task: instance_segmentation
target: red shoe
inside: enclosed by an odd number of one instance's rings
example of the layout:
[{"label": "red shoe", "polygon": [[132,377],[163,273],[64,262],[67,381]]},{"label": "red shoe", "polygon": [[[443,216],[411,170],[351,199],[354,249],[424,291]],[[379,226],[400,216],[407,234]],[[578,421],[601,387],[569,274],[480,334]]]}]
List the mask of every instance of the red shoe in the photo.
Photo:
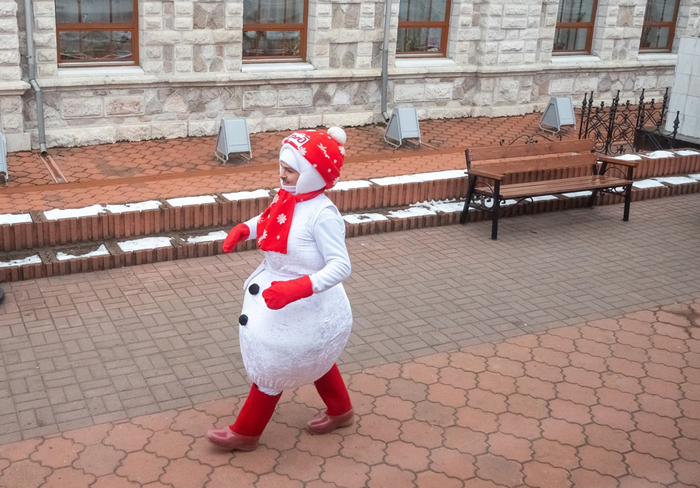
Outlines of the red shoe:
[{"label": "red shoe", "polygon": [[229,427],[219,429],[212,429],[207,432],[206,437],[209,442],[222,449],[231,450],[252,451],[256,449],[260,436],[247,436],[235,433]]},{"label": "red shoe", "polygon": [[337,416],[330,416],[325,413],[319,413],[307,423],[307,429],[311,434],[318,435],[329,433],[338,428],[349,426],[354,423],[354,412],[352,408],[347,412]]}]

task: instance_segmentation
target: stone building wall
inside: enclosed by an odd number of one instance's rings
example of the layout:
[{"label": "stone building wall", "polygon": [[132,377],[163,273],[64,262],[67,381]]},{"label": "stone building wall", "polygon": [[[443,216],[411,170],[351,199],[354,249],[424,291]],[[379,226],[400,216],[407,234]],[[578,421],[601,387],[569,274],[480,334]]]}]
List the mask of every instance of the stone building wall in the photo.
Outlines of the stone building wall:
[{"label": "stone building wall", "polygon": [[[679,61],[676,72],[669,108],[670,115],[678,113],[679,122],[678,133],[695,138],[700,140],[700,31],[696,37],[683,37],[679,43]],[[666,125],[666,130],[673,131],[675,119],[669,116]]]},{"label": "stone building wall", "polygon": [[21,95],[25,92],[29,85],[22,80],[22,72],[20,64],[19,41],[19,28],[17,18],[17,3],[13,0],[0,0],[0,131],[5,135],[8,146],[11,150],[17,147],[26,147],[29,143],[29,135],[25,134]]},{"label": "stone building wall", "polygon": [[[33,0],[38,77],[44,95],[47,145],[51,147],[216,134],[221,117],[246,117],[251,131],[282,130],[331,125],[361,125],[381,121],[380,108],[384,2],[375,0],[309,0],[307,63],[261,64],[253,65],[241,63],[243,0],[151,0],[139,2],[139,67],[58,69],[57,62],[54,1]],[[619,88],[622,97],[633,98],[643,88],[653,97],[672,85],[675,55],[638,55],[645,0],[599,0],[592,56],[551,56],[559,0],[452,0],[447,58],[436,60],[406,59],[395,55],[400,0],[391,0],[388,107],[414,105],[422,118],[514,115],[543,109],[550,96],[571,96],[578,105],[586,92],[595,91],[597,99],[611,98]],[[15,84],[0,86],[0,121],[4,133],[13,134],[10,150],[27,149],[38,145],[34,96],[27,84],[23,0],[0,0],[0,41],[0,70],[0,80]],[[700,15],[700,0],[681,0],[677,33],[687,29]]]}]

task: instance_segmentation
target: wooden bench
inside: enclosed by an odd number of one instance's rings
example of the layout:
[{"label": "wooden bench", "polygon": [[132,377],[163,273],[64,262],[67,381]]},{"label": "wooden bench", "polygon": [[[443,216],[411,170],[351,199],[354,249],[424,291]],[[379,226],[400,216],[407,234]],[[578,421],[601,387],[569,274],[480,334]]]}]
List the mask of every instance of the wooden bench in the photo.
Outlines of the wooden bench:
[{"label": "wooden bench", "polygon": [[592,191],[589,202],[590,208],[594,205],[598,193],[613,193],[624,197],[624,221],[628,220],[634,169],[637,163],[596,155],[593,140],[570,141],[539,143],[498,147],[479,147],[465,150],[469,182],[465,205],[460,218],[462,224],[469,222],[469,207],[490,212],[492,216],[492,239],[497,239],[498,223],[501,206],[507,200],[516,200],[516,204],[534,197],[582,191]]}]

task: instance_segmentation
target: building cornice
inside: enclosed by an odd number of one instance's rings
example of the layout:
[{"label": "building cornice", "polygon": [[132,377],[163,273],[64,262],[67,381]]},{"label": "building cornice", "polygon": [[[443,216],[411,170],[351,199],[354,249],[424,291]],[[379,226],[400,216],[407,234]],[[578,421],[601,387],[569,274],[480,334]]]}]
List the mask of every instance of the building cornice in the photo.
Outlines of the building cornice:
[{"label": "building cornice", "polygon": [[28,82],[20,80],[15,81],[0,81],[0,96],[22,96],[25,92],[31,88]]}]

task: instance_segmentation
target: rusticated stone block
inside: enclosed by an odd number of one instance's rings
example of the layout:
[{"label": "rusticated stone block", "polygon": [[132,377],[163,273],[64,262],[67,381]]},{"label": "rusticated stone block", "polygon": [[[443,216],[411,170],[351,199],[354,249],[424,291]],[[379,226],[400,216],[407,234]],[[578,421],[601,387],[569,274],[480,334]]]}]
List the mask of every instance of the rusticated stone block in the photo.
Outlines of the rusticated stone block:
[{"label": "rusticated stone block", "polygon": [[245,92],[243,98],[243,108],[247,110],[276,107],[277,103],[277,91],[267,90],[269,91],[261,91]]},{"label": "rusticated stone block", "polygon": [[143,98],[139,96],[134,96],[130,97],[108,98],[106,100],[106,111],[107,115],[138,115],[144,113],[144,107]]},{"label": "rusticated stone block", "polygon": [[96,98],[64,98],[61,102],[61,113],[64,118],[95,117],[99,117],[103,115],[103,106],[102,99],[94,97]]}]

